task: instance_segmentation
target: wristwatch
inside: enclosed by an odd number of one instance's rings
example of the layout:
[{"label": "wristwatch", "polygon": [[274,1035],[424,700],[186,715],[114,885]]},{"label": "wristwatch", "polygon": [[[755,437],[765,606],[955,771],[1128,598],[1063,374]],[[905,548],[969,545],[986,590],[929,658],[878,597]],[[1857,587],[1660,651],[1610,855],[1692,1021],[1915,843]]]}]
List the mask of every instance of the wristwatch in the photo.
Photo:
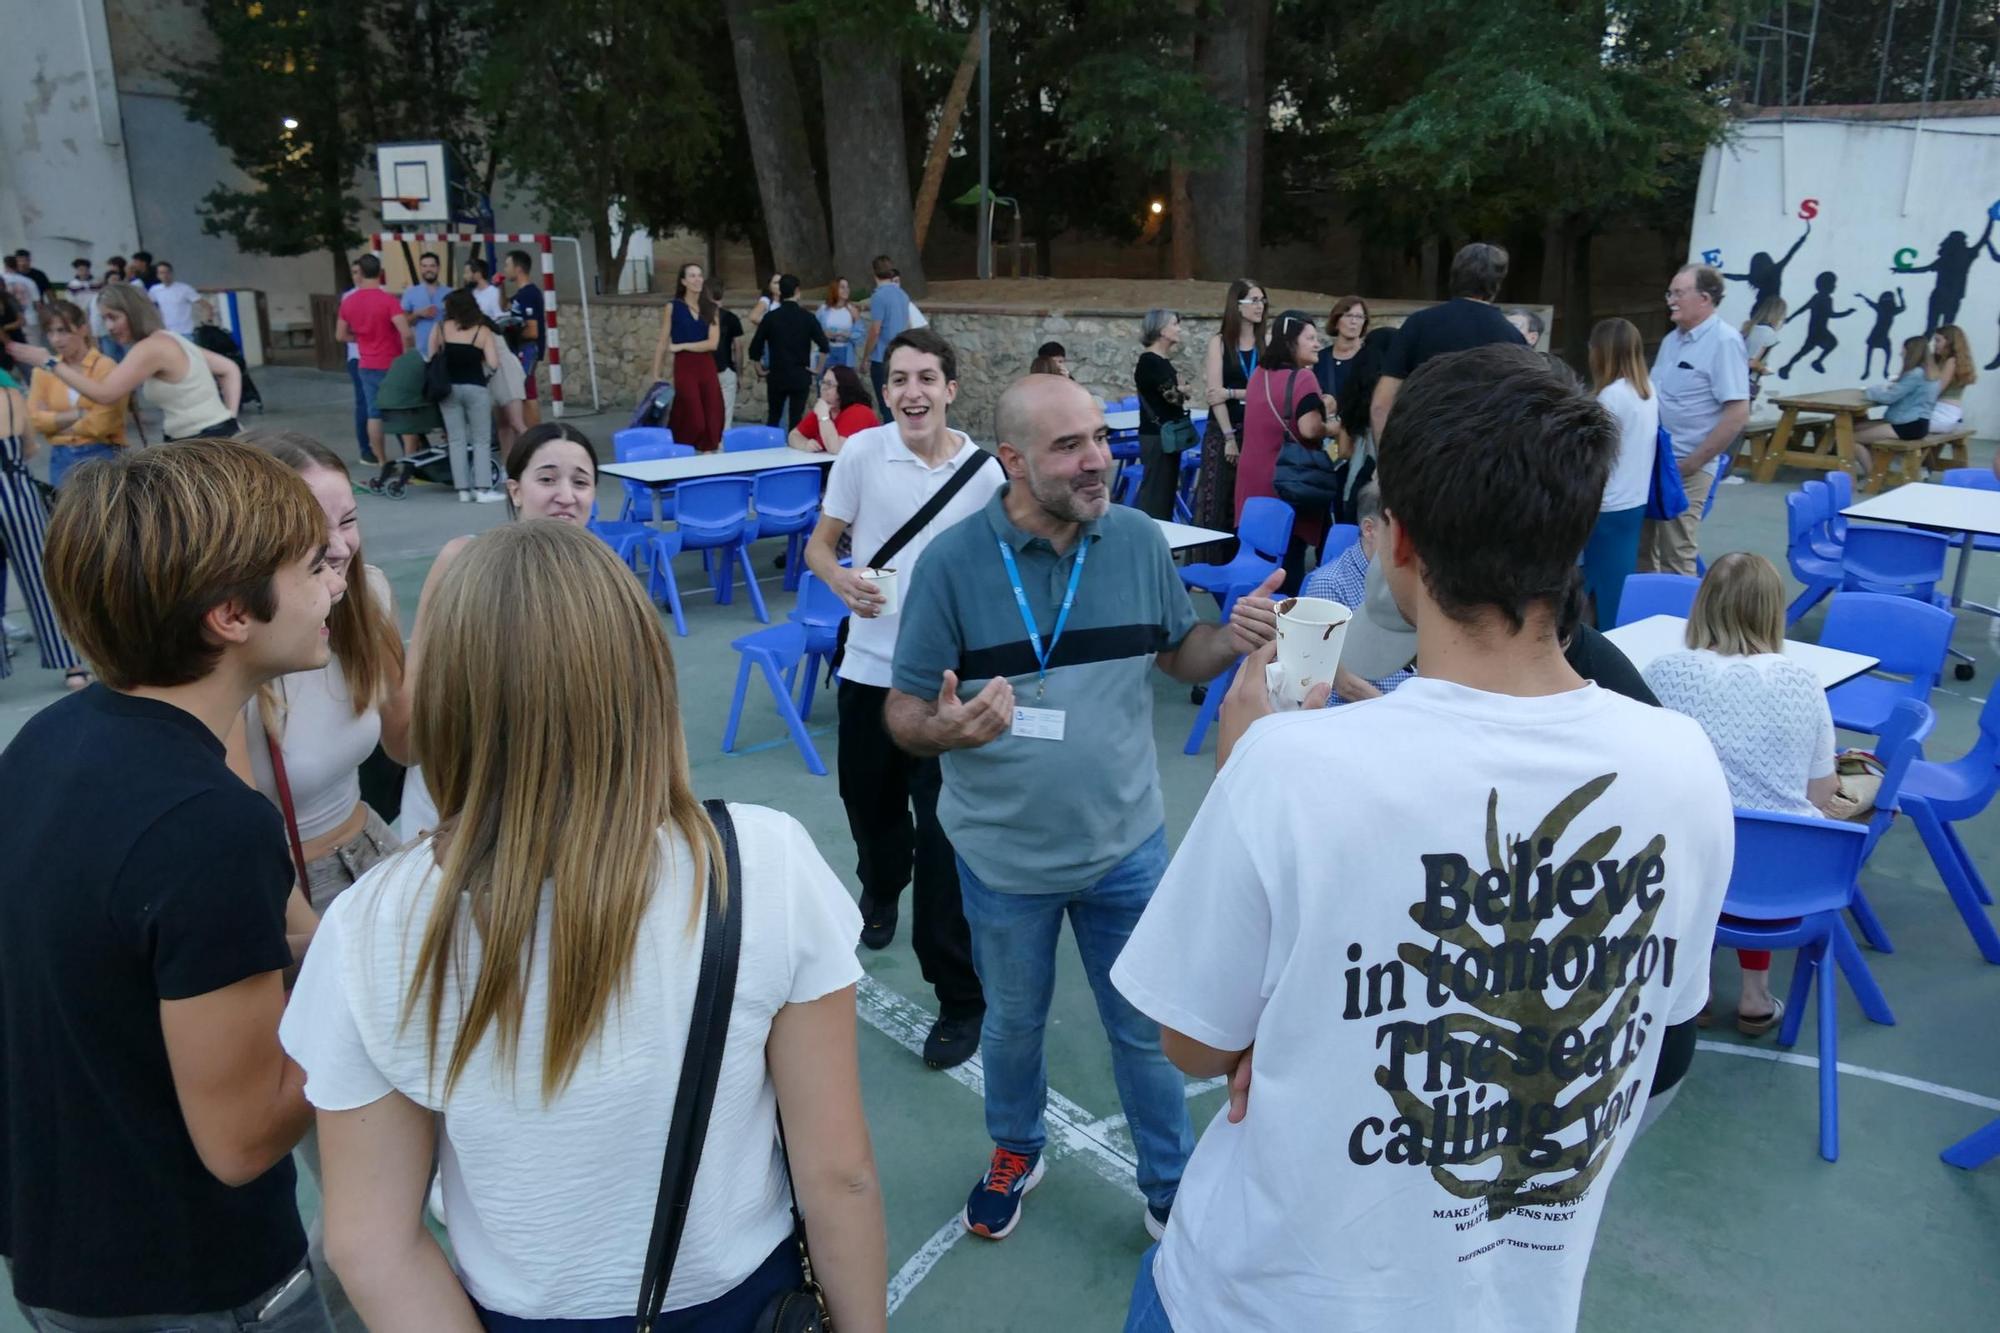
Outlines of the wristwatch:
[{"label": "wristwatch", "polygon": [[45,371],[54,372],[59,364],[59,358],[52,354],[43,361],[41,368]]}]

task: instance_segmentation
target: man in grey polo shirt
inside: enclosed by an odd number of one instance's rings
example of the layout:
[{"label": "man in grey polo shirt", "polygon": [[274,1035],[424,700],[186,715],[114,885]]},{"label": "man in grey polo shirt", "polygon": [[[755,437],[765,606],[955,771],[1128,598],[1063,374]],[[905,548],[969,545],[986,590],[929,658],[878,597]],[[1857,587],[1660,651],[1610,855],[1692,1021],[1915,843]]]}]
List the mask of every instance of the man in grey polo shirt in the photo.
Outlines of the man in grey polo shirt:
[{"label": "man in grey polo shirt", "polygon": [[1696,573],[1699,522],[1722,453],[1733,445],[1747,423],[1749,407],[1748,355],[1740,334],[1716,313],[1724,294],[1723,276],[1713,267],[1691,263],[1675,273],[1665,297],[1673,327],[1662,341],[1652,371],[1652,384],[1658,395],[1661,426],[1671,437],[1689,507],[1680,517],[1662,522],[1647,520],[1642,531],[1638,567],[1641,572]]},{"label": "man in grey polo shirt", "polygon": [[896,742],[917,755],[943,755],[939,818],[955,850],[976,965],[987,997],[982,1037],[987,1128],[997,1147],[963,1214],[970,1232],[998,1240],[1017,1223],[1022,1195],[1041,1178],[1046,1092],[1043,1040],[1062,916],[1068,914],[1108,1037],[1122,1103],[1136,1146],[1148,1231],[1161,1235],[1193,1140],[1182,1079],[1161,1053],[1157,1027],[1119,996],[1107,975],[1163,873],[1167,853],[1153,733],[1151,667],[1186,683],[1209,680],[1274,635],[1273,579],[1255,595],[1237,600],[1229,626],[1198,623],[1158,525],[1137,510],[1109,505],[1110,452],[1102,410],[1088,392],[1065,378],[1033,374],[1008,388],[997,410],[998,453],[1010,480],[982,510],[939,536],[917,564],[902,614],[885,721]]}]

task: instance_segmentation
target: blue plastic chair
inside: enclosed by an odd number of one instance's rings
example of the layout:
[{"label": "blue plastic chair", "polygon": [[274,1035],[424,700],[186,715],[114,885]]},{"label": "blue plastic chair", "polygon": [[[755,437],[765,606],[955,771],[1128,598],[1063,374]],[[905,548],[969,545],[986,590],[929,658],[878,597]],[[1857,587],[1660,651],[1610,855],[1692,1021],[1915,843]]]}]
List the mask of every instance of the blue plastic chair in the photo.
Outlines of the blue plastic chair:
[{"label": "blue plastic chair", "polygon": [[1831,483],[1822,479],[1804,483],[1798,492],[1807,497],[1816,520],[1808,540],[1812,550],[1824,558],[1837,561],[1841,558],[1843,539],[1833,535],[1832,524],[1838,513],[1837,502]]},{"label": "blue plastic chair", "polygon": [[[1869,1019],[1893,1026],[1895,1017],[1840,915],[1855,902],[1859,869],[1879,836],[1877,829],[1829,819],[1738,809],[1736,813],[1735,861],[1714,943],[1719,947],[1799,950],[1776,1043],[1787,1048],[1797,1043],[1808,996],[1818,981],[1817,1018],[1820,1085],[1820,1153],[1827,1162],[1838,1158],[1836,1001],[1831,988],[1829,965],[1839,968]],[[1897,758],[1906,770],[1921,727],[1927,730],[1927,711],[1913,704],[1897,710],[1892,752],[1882,754],[1892,772],[1884,777],[1883,791],[1891,794]]]},{"label": "blue plastic chair", "polygon": [[782,427],[759,425],[739,425],[725,431],[721,439],[721,449],[725,452],[787,447],[787,436]]},{"label": "blue plastic chair", "polygon": [[797,600],[787,619],[803,627],[806,633],[805,655],[809,668],[800,691],[797,707],[802,718],[810,719],[820,666],[824,663],[830,684],[832,673],[832,661],[840,646],[840,628],[850,615],[846,605],[832,588],[809,571],[803,572]]},{"label": "blue plastic chair", "polygon": [[800,575],[804,572],[803,547],[818,519],[822,487],[827,470],[821,466],[810,464],[797,467],[780,468],[754,474],[753,496],[756,513],[755,539],[777,536],[787,536],[786,562],[783,586],[789,591],[798,588]]},{"label": "blue plastic chair", "polygon": [[[1218,715],[1220,707],[1244,659],[1240,655],[1215,679],[1207,685],[1204,697],[1183,749],[1185,755],[1198,755],[1201,751],[1207,731]],[[1222,623],[1226,626],[1236,600],[1255,591],[1268,576],[1268,572],[1254,581],[1233,584],[1218,595]]]},{"label": "blue plastic chair", "polygon": [[809,694],[817,668],[808,655],[808,629],[802,624],[789,621],[733,639],[731,647],[739,653],[739,666],[722,743],[723,754],[733,753],[753,668],[761,673],[766,682],[781,720],[812,774],[824,777],[828,771],[806,728],[804,719],[791,694],[800,666],[806,666],[806,687]]},{"label": "blue plastic chair", "polygon": [[1819,522],[1819,512],[1811,497],[1797,491],[1785,497],[1788,529],[1787,562],[1794,578],[1806,586],[1787,608],[1785,625],[1791,626],[1831,593],[1840,587],[1843,574],[1841,561],[1821,555],[1812,545],[1813,533]]},{"label": "blue plastic chair", "polygon": [[1187,587],[1207,591],[1220,600],[1231,587],[1247,582],[1253,589],[1282,564],[1291,536],[1296,514],[1289,504],[1271,497],[1253,497],[1245,503],[1237,529],[1239,548],[1234,558],[1226,564],[1191,564],[1180,569],[1182,581]]},{"label": "blue plastic chair", "polygon": [[1976,1169],[2000,1154],[2000,1119],[1996,1119],[1966,1138],[1942,1151],[1939,1156],[1945,1163],[1967,1170]]},{"label": "blue plastic chair", "polygon": [[[2000,491],[2000,479],[1988,468],[1968,468],[1947,469],[1941,476],[1942,484],[1969,489]],[[2000,551],[2000,536],[1981,534],[1974,537],[1973,549],[1979,551]],[[1962,533],[1958,540],[1962,541]]]},{"label": "blue plastic chair", "polygon": [[1174,521],[1191,524],[1193,520],[1193,510],[1194,496],[1199,474],[1202,445],[1198,443],[1181,452],[1174,507]]},{"label": "blue plastic chair", "polygon": [[673,582],[671,562],[681,549],[679,532],[661,530],[643,522],[598,520],[595,505],[587,529],[611,547],[615,555],[637,574],[647,576],[649,592],[656,603],[665,600],[680,636],[685,636],[687,631],[678,589]]},{"label": "blue plastic chair", "polygon": [[1836,544],[1845,543],[1850,521],[1842,515],[1842,511],[1854,504],[1854,479],[1852,474],[1844,470],[1836,470],[1828,474],[1825,480],[1829,498],[1828,504],[1829,512],[1827,527],[1828,534]]},{"label": "blue plastic chair", "polygon": [[1360,529],[1356,524],[1329,524],[1320,552],[1319,567],[1324,567],[1341,557],[1348,550],[1359,543],[1361,534]]},{"label": "blue plastic chair", "polygon": [[1143,477],[1143,468],[1135,463],[1129,463],[1120,469],[1114,491],[1113,503],[1129,507],[1136,504],[1137,499]]},{"label": "blue plastic chair", "polygon": [[[1832,598],[1819,637],[1819,644],[1879,658],[1877,670],[1831,688],[1827,696],[1836,726],[1864,734],[1880,734],[1897,702],[1908,698],[1927,705],[1944,665],[1955,622],[1952,612],[1911,598],[1870,592],[1841,592]],[[1866,530],[1858,527],[1850,533],[1850,542]],[[1909,678],[1899,681],[1876,672],[1885,672]]]},{"label": "blue plastic chair", "polygon": [[[714,571],[716,604],[730,604],[732,597],[735,565],[740,563],[756,618],[766,625],[771,621],[754,573],[748,548],[758,526],[751,514],[752,483],[748,477],[721,476],[695,479],[680,483],[676,535],[683,551],[721,552],[723,558]],[[666,595],[677,601],[679,594],[670,562],[652,571],[656,588],[664,582]]]},{"label": "blue plastic chair", "polygon": [[1621,626],[1657,615],[1689,617],[1701,580],[1695,576],[1665,573],[1636,573],[1626,577],[1620,597],[1616,624]]},{"label": "blue plastic chair", "polygon": [[[675,443],[664,428],[641,427],[621,431],[613,436],[617,462],[649,461],[691,456],[696,452],[693,446]],[[641,482],[620,478],[625,498],[619,522],[652,522],[671,521],[674,517],[675,488],[671,487],[654,487]]]},{"label": "blue plastic chair", "polygon": [[1950,542],[1940,534],[1890,526],[1863,525],[1851,528],[1842,549],[1842,585],[1844,589],[1896,595],[1934,603],[1938,601],[1937,586],[1944,578]]},{"label": "blue plastic chair", "polygon": [[1953,825],[1981,814],[2000,791],[2000,690],[1990,694],[1979,716],[1979,735],[1971,749],[1953,761],[1915,760],[1896,795],[1899,810],[1908,816],[1922,839],[1955,906],[1987,963],[2000,964],[2000,937],[1985,910],[1993,900],[1975,862]]}]

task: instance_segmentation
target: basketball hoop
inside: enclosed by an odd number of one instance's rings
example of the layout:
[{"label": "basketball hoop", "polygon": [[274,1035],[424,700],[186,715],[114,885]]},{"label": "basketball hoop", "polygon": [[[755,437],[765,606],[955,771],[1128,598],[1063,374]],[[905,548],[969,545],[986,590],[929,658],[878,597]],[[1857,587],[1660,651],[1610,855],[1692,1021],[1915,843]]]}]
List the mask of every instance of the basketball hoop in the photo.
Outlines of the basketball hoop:
[{"label": "basketball hoop", "polygon": [[404,195],[400,196],[386,195],[378,195],[373,198],[378,207],[378,213],[384,204],[394,203],[406,210],[415,210],[424,202],[420,196]]}]

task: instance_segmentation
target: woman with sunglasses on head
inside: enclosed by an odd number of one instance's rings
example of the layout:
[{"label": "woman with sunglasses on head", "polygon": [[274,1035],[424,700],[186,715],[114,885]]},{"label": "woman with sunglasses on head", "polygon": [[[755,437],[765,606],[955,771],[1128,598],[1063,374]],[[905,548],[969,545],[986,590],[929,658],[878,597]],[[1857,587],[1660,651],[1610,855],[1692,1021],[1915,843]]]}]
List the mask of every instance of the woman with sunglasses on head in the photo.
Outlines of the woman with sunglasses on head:
[{"label": "woman with sunglasses on head", "polygon": [[[750,1333],[771,1301],[798,1292],[805,1278],[791,1208],[794,1192],[828,1314],[842,1333],[881,1333],[887,1326],[884,1216],[859,1086],[855,1009],[857,908],[797,820],[758,805],[704,808],[692,790],[674,662],[655,606],[603,542],[562,523],[524,522],[481,536],[434,589],[425,611],[426,662],[417,683],[415,736],[438,789],[437,833],[378,869],[327,914],[287,1011],[280,1037],[304,1069],[324,1152],[329,1255],[371,1327],[466,1333],[629,1332],[646,1262],[702,972],[711,874],[741,936],[713,1100],[658,1329]],[[426,1226],[423,1207],[440,1141],[439,1174],[452,1259]]]},{"label": "woman with sunglasses on head", "polygon": [[[1335,455],[1341,436],[1314,373],[1321,344],[1317,327],[1305,312],[1290,309],[1274,320],[1262,362],[1250,379],[1243,429],[1244,439],[1236,480],[1233,525],[1239,523],[1248,500],[1259,497],[1277,498],[1276,477],[1280,453],[1288,442]],[[1295,593],[1303,580],[1306,547],[1319,548],[1325,541],[1328,518],[1327,508],[1309,509],[1294,505],[1295,516],[1284,562],[1286,591]]]},{"label": "woman with sunglasses on head", "polygon": [[[1236,475],[1249,382],[1258,365],[1265,338],[1266,293],[1260,284],[1241,278],[1231,285],[1222,315],[1220,331],[1209,338],[1204,355],[1204,380],[1209,411],[1191,516],[1196,525],[1222,530],[1234,527]],[[1192,558],[1225,561],[1234,552],[1235,542],[1217,542]]]}]

